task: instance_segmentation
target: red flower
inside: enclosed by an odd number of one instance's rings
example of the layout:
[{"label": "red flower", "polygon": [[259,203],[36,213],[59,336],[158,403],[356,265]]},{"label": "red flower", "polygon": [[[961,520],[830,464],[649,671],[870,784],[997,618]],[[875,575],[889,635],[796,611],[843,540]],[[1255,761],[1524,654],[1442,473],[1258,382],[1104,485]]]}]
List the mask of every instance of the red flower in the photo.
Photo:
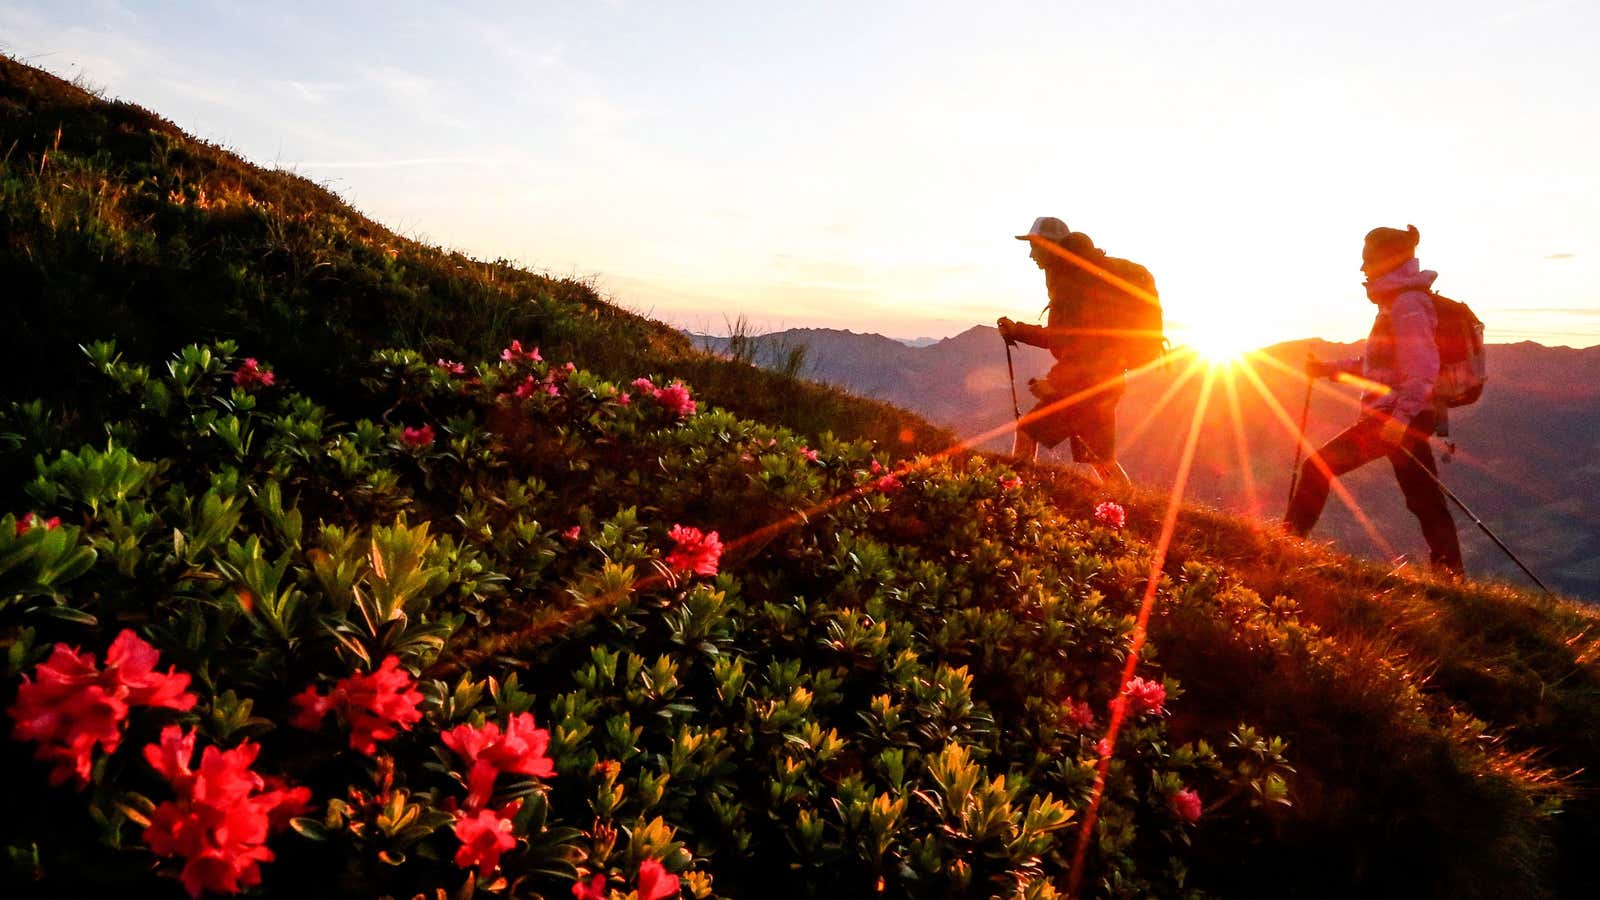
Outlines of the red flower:
[{"label": "red flower", "polygon": [[819,454],[816,450],[806,447],[802,447],[799,451],[801,456],[810,462],[814,463],[819,461]]},{"label": "red flower", "polygon": [[631,386],[642,396],[648,396],[654,398],[657,394],[658,390],[652,381],[646,377],[640,377],[631,382]]},{"label": "red flower", "polygon": [[489,809],[481,809],[473,813],[461,815],[454,828],[455,835],[462,844],[453,859],[460,868],[478,868],[479,878],[487,878],[498,869],[501,856],[516,845],[512,819],[521,804],[519,800],[497,812]]},{"label": "red flower", "polygon": [[185,711],[194,706],[197,698],[186,690],[190,681],[189,674],[177,672],[173,666],[164,674],[155,671],[159,652],[130,630],[124,629],[113,642],[106,652],[106,668],[101,680],[112,679],[126,690],[125,696],[129,705],[159,707]]},{"label": "red flower", "polygon": [[586,884],[580,880],[575,882],[572,886],[572,893],[575,900],[607,900],[608,894],[606,888],[606,877],[604,873],[596,873],[592,879]]},{"label": "red flower", "polygon": [[665,561],[672,570],[681,574],[697,574],[705,576],[713,576],[717,574],[723,547],[717,531],[703,532],[696,528],[674,524],[667,536],[676,543],[674,549],[668,553]]},{"label": "red flower", "polygon": [[209,746],[203,752],[198,770],[190,769],[196,735],[170,725],[162,733],[158,743],[145,747],[144,758],[170,783],[176,799],[164,802],[155,809],[143,834],[146,843],[156,855],[185,859],[180,881],[194,898],[207,890],[234,894],[260,883],[259,864],[275,858],[265,844],[268,835],[287,824],[290,818],[306,811],[311,794],[305,787],[287,788],[276,778],[272,785],[251,769],[259,748],[247,740],[229,751]]},{"label": "red flower", "polygon": [[1067,699],[1064,704],[1068,711],[1068,718],[1074,725],[1081,729],[1086,729],[1093,726],[1095,718],[1092,708],[1087,701]]},{"label": "red flower", "polygon": [[495,722],[487,722],[478,727],[462,724],[440,734],[441,741],[467,764],[469,793],[466,806],[469,811],[484,808],[492,792],[495,778],[499,773],[517,774],[545,778],[555,775],[552,758],[545,756],[549,741],[549,731],[535,727],[535,720],[530,712],[510,716],[503,732]]},{"label": "red flower", "polygon": [[430,424],[425,424],[418,428],[403,428],[401,439],[402,444],[413,449],[419,449],[431,446],[435,440],[435,433]]},{"label": "red flower", "polygon": [[538,348],[534,347],[524,350],[519,340],[513,340],[509,346],[502,351],[501,359],[505,361],[514,361],[520,359],[525,359],[537,362],[543,360]]},{"label": "red flower", "polygon": [[310,686],[290,700],[298,710],[291,720],[292,726],[308,730],[318,728],[329,710],[337,710],[351,729],[350,747],[370,756],[375,754],[377,742],[391,740],[420,720],[423,716],[417,708],[423,698],[409,672],[399,667],[399,660],[392,655],[385,658],[378,670],[369,674],[354,674],[338,681],[325,697]]},{"label": "red flower", "polygon": [[1021,478],[1017,476],[1005,476],[1000,479],[999,483],[1002,488],[1006,490],[1012,490],[1020,488],[1023,483]]},{"label": "red flower", "polygon": [[647,859],[640,863],[637,886],[638,900],[661,900],[679,893],[679,876],[667,873],[660,861]]},{"label": "red flower", "polygon": [[903,488],[903,484],[897,476],[893,474],[886,474],[874,481],[873,486],[877,491],[884,493],[893,493],[898,491]]},{"label": "red flower", "polygon": [[575,525],[562,532],[562,538],[569,542],[576,542],[581,536],[581,526]]},{"label": "red flower", "polygon": [[40,518],[36,513],[30,512],[16,518],[15,524],[15,534],[19,536],[25,534],[37,525],[42,525],[46,531],[53,530],[59,526],[62,520],[58,517],[52,517],[47,520]]},{"label": "red flower", "polygon": [[92,769],[92,750],[97,743],[105,753],[113,753],[120,743],[123,725],[132,706],[152,706],[187,711],[197,699],[186,691],[190,677],[171,668],[165,674],[154,671],[158,653],[130,630],[123,630],[108,649],[105,669],[96,668],[94,655],[57,643],[48,659],[34,668],[34,680],[25,676],[9,713],[14,721],[13,735],[17,740],[38,742],[35,758],[54,764],[48,781],[56,785],[75,777],[80,786],[88,783]]},{"label": "red flower", "polygon": [[659,389],[655,395],[656,400],[666,409],[676,417],[681,418],[694,414],[697,408],[696,402],[691,398],[688,388],[681,382],[675,381],[670,385]]},{"label": "red flower", "polygon": [[1164,712],[1163,706],[1166,696],[1164,685],[1160,682],[1145,679],[1136,676],[1130,679],[1123,689],[1122,694],[1129,706],[1130,714],[1137,715],[1147,712],[1159,714]]},{"label": "red flower", "polygon": [[631,398],[629,392],[623,391],[618,394],[616,399],[617,403],[622,406],[627,406],[631,404]]},{"label": "red flower", "polygon": [[1198,821],[1202,813],[1202,804],[1197,792],[1192,789],[1186,788],[1173,793],[1169,799],[1169,805],[1173,812],[1186,822],[1192,824]]},{"label": "red flower", "polygon": [[261,368],[256,358],[246,358],[234,374],[234,384],[247,390],[259,387],[269,387],[275,384],[275,373]]},{"label": "red flower", "polygon": [[1114,529],[1120,529],[1125,525],[1126,517],[1125,509],[1113,501],[1107,500],[1096,505],[1093,513],[1094,521]]},{"label": "red flower", "polygon": [[450,374],[457,375],[461,375],[465,374],[465,364],[440,358],[436,360],[435,365]]}]

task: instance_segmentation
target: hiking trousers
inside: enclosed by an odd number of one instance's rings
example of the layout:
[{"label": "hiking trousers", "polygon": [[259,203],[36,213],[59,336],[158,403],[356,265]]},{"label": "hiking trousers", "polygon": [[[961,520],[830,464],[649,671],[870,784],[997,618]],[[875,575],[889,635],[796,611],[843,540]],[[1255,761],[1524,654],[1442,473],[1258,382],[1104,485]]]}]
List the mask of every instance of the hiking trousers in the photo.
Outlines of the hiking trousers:
[{"label": "hiking trousers", "polygon": [[1457,531],[1443,492],[1434,480],[1437,470],[1428,437],[1434,429],[1434,414],[1426,410],[1415,418],[1398,447],[1380,440],[1381,418],[1364,415],[1358,422],[1323,445],[1305,462],[1284,523],[1288,530],[1302,537],[1308,534],[1320,516],[1326,502],[1332,479],[1380,458],[1387,458],[1392,466],[1409,511],[1417,517],[1430,552],[1431,567],[1460,575],[1463,567]]}]

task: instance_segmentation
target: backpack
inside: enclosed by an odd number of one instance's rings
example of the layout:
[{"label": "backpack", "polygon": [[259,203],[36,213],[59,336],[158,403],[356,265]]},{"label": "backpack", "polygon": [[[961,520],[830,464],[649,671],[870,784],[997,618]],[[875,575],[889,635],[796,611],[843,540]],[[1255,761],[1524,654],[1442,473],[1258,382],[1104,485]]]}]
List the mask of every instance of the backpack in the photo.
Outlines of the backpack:
[{"label": "backpack", "polygon": [[1450,408],[1473,404],[1480,398],[1487,378],[1487,367],[1483,324],[1466,304],[1437,294],[1430,294],[1437,316],[1435,337],[1440,359],[1440,370],[1434,389],[1435,399]]},{"label": "backpack", "polygon": [[1103,263],[1111,273],[1135,287],[1138,292],[1131,292],[1114,284],[1105,285],[1110,289],[1102,293],[1100,315],[1105,327],[1118,336],[1122,360],[1126,368],[1136,368],[1157,361],[1164,354],[1167,342],[1164,337],[1162,312],[1153,277],[1144,267],[1122,259],[1107,257]]}]

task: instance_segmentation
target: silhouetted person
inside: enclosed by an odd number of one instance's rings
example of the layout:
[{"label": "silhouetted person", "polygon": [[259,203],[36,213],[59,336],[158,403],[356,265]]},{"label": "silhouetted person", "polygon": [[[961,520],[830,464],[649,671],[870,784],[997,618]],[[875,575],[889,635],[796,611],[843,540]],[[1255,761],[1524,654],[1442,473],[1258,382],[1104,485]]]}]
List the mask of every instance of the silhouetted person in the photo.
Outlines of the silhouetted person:
[{"label": "silhouetted person", "polygon": [[1421,269],[1414,252],[1420,237],[1414,225],[1404,230],[1377,227],[1366,236],[1362,257],[1367,297],[1379,308],[1362,356],[1336,362],[1309,361],[1306,374],[1315,379],[1351,372],[1372,383],[1363,391],[1361,416],[1355,424],[1326,443],[1306,461],[1284,522],[1287,529],[1303,537],[1313,528],[1325,504],[1331,479],[1380,458],[1388,458],[1410,511],[1417,517],[1430,550],[1430,564],[1436,569],[1459,575],[1463,568],[1457,532],[1442,491],[1434,480],[1437,472],[1429,441],[1441,414],[1432,395],[1441,364],[1435,337],[1437,317],[1430,289],[1438,273]]},{"label": "silhouetted person", "polygon": [[1049,300],[1047,323],[1044,327],[1016,322],[1004,316],[997,321],[1002,338],[1012,343],[1019,342],[1047,349],[1057,361],[1044,379],[1030,379],[1029,389],[1039,401],[1020,421],[1012,454],[1021,461],[1033,460],[1040,444],[1050,448],[1069,440],[1074,462],[1087,462],[1101,479],[1124,483],[1130,479],[1116,459],[1115,407],[1123,394],[1131,344],[1125,334],[1130,309],[1138,313],[1141,303],[1157,325],[1152,336],[1160,353],[1159,313],[1153,278],[1142,266],[1106,255],[1083,233],[1071,231],[1059,218],[1041,216],[1020,239],[1030,242],[1030,256],[1044,273]]}]

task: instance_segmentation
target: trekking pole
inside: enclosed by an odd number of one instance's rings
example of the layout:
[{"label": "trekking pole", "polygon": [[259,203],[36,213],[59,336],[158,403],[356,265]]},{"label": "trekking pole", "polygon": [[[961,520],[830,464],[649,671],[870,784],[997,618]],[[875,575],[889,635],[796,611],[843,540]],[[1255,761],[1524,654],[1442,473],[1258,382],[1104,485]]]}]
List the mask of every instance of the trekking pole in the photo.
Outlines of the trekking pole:
[{"label": "trekking pole", "polygon": [[1431,471],[1417,460],[1410,450],[1404,450],[1405,454],[1431,479],[1448,498],[1452,501],[1531,579],[1548,595],[1554,596],[1554,592],[1536,575],[1529,568],[1486,524],[1467,507],[1461,499],[1457,496]]},{"label": "trekking pole", "polygon": [[1013,341],[1005,340],[1005,346],[1010,387],[1015,421],[1020,425],[1021,412],[1015,385],[1015,375],[1011,349]]},{"label": "trekking pole", "polygon": [[1303,449],[1314,380],[1308,374],[1306,391],[1299,423],[1298,433],[1296,437],[1294,461],[1292,466],[1289,490],[1289,504],[1292,506],[1297,485]]}]

